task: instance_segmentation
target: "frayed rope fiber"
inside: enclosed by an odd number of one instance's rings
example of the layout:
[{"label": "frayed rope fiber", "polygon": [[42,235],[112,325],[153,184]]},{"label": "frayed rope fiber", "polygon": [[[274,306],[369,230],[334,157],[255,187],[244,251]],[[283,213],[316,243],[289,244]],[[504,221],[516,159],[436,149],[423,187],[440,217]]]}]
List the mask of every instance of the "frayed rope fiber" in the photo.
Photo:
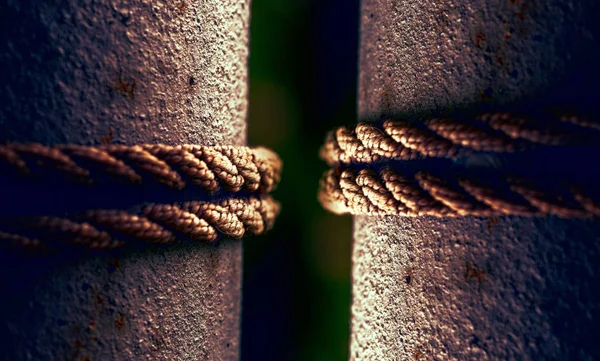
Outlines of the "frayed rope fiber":
[{"label": "frayed rope fiber", "polygon": [[[456,166],[458,161],[480,158],[499,159],[506,154],[518,156],[523,152],[537,150],[542,156],[547,149],[571,151],[579,146],[585,146],[586,152],[600,144],[600,124],[574,116],[563,116],[544,120],[515,116],[508,113],[492,113],[478,116],[468,122],[449,119],[429,119],[419,123],[391,120],[376,123],[360,123],[354,127],[341,127],[329,133],[320,155],[332,168],[322,176],[318,198],[323,207],[336,214],[419,216],[424,215],[444,217],[466,216],[470,215],[483,217],[505,215],[534,216],[553,215],[566,218],[600,216],[600,201],[595,188],[596,182],[589,179],[584,184],[571,180],[535,176],[535,172],[528,174],[511,174],[509,170],[489,168],[483,173],[479,170]],[[597,167],[594,159],[588,159],[593,174]],[[560,164],[551,164],[559,169]],[[430,164],[422,169],[417,167]]]},{"label": "frayed rope fiber", "polygon": [[[239,146],[208,146],[190,145],[172,146],[157,144],[127,146],[123,145],[102,145],[98,146],[25,144],[15,143],[0,146],[0,180],[22,181],[41,189],[52,183],[89,185],[90,193],[97,187],[127,184],[142,187],[149,185],[163,187],[173,192],[183,192],[190,188],[208,199],[162,204],[153,203],[151,193],[145,203],[129,209],[90,209],[80,212],[69,212],[59,215],[37,214],[33,204],[30,215],[3,216],[0,221],[0,240],[7,244],[38,248],[69,245],[81,245],[88,248],[113,248],[136,242],[157,243],[171,243],[181,239],[212,241],[222,237],[240,238],[244,236],[260,234],[270,229],[279,210],[279,204],[266,194],[274,189],[279,181],[282,163],[276,154],[266,148],[251,148]],[[6,186],[2,192],[12,192]]]}]

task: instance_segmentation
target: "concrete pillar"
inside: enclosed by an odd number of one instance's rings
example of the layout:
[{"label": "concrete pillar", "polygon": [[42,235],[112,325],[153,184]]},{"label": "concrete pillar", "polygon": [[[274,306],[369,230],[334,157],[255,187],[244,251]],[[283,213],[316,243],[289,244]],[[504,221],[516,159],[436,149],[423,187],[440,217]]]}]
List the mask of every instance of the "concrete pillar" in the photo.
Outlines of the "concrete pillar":
[{"label": "concrete pillar", "polygon": [[[600,251],[600,223],[588,220],[506,217],[485,219],[469,217],[455,219],[357,216],[354,227],[351,360],[591,360],[600,358],[600,347],[595,337],[600,333],[600,292],[598,286]],[[362,0],[359,88],[359,120],[375,120],[385,116],[424,116],[464,110],[474,112],[496,109],[536,110],[542,107],[562,107],[582,111],[598,111],[600,94],[597,90],[600,26],[596,18],[600,4],[594,0],[576,1],[548,0],[441,1],[403,0]]]},{"label": "concrete pillar", "polygon": [[[244,145],[246,141],[247,79],[249,0],[183,0],[179,1],[115,0],[18,1],[0,0],[0,141],[34,141],[47,144],[60,143],[93,144],[106,143],[227,144]],[[241,242],[225,240],[215,244],[198,244],[94,254],[65,254],[37,258],[15,254],[1,254],[0,360],[235,360],[239,358],[239,337],[242,253]]]}]

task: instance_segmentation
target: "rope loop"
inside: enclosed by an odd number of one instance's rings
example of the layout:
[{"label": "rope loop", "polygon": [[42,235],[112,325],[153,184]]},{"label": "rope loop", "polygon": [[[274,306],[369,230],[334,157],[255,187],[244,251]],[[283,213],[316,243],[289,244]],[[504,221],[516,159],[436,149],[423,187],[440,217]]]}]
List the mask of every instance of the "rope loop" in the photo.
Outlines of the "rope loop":
[{"label": "rope loop", "polygon": [[[88,194],[73,193],[82,198],[70,200],[84,205],[84,210],[77,212],[58,210],[45,214],[54,206],[39,204],[41,196],[36,198],[38,211],[32,206],[27,215],[11,213],[0,218],[0,245],[40,249],[62,248],[74,245],[92,249],[109,249],[135,243],[167,244],[183,239],[198,241],[214,241],[222,237],[237,238],[261,234],[272,228],[280,207],[268,194],[279,183],[282,162],[274,152],[262,147],[181,145],[173,146],[160,144],[83,146],[70,144],[49,146],[34,143],[28,144],[12,143],[0,146],[0,182],[27,187],[34,186],[38,196],[51,191],[50,185],[58,183],[61,187],[72,184]],[[119,203],[112,208],[85,207],[101,187],[111,189],[122,184],[153,190],[170,190],[164,194],[175,195],[173,201],[167,202],[161,197],[159,202],[153,203],[158,194],[144,191],[138,192],[146,198],[139,204],[124,206]],[[11,187],[2,187],[6,199],[10,199]],[[197,192],[182,192],[190,188]]]},{"label": "rope loop", "polygon": [[417,123],[401,120],[388,120],[378,123],[360,123],[353,127],[340,127],[328,133],[325,142],[320,152],[321,158],[331,166],[339,164],[362,164],[393,160],[404,161],[428,158],[454,158],[478,152],[509,153],[544,146],[589,145],[597,145],[600,140],[600,124],[581,118],[566,115],[544,120],[514,115],[507,113],[488,113],[477,116],[473,119],[467,120],[433,118]]},{"label": "rope loop", "polygon": [[232,192],[271,192],[278,182],[282,163],[276,154],[265,148],[252,148],[237,146],[213,146],[189,145],[173,146],[158,144],[149,144],[129,146],[123,145],[101,145],[96,147],[76,145],[58,145],[50,147],[35,143],[27,144],[13,143],[0,146],[0,176],[34,178],[41,182],[57,178],[74,182],[97,184],[125,183],[136,184],[155,182],[169,188],[180,190],[190,186],[199,187],[209,194],[213,194],[223,189]]},{"label": "rope loop", "polygon": [[[336,214],[345,214],[452,217],[463,216],[489,217],[502,215],[539,216],[553,215],[566,218],[595,217],[600,216],[600,199],[595,190],[597,175],[575,177],[570,164],[555,164],[560,159],[538,161],[554,148],[569,153],[579,146],[586,146],[586,155],[590,156],[590,149],[597,151],[600,143],[600,124],[573,116],[561,116],[547,121],[533,118],[515,116],[508,113],[491,113],[477,116],[473,121],[462,121],[451,119],[428,119],[418,124],[400,120],[387,120],[376,124],[360,123],[353,127],[341,127],[329,133],[321,150],[321,156],[332,168],[322,176],[318,198],[323,207]],[[564,168],[562,172],[527,170],[527,165],[545,168]],[[520,171],[516,171],[512,163],[522,163]],[[533,155],[529,163],[519,160]],[[586,173],[596,173],[593,165]]]}]

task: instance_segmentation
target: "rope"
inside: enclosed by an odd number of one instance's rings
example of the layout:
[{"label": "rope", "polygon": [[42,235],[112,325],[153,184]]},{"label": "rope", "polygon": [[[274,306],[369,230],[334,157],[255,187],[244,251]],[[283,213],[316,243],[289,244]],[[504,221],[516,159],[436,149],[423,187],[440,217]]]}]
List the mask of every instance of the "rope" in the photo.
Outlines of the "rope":
[{"label": "rope", "polygon": [[[172,243],[179,239],[199,241],[213,241],[223,237],[240,238],[247,235],[259,235],[270,229],[279,210],[279,204],[265,194],[273,190],[279,181],[282,163],[276,154],[267,149],[232,146],[168,145],[103,145],[97,146],[24,144],[14,143],[0,146],[0,181],[9,181],[3,189],[5,199],[35,199],[38,207],[32,206],[23,217],[13,207],[11,215],[0,218],[0,245],[39,249],[61,248],[67,245],[76,245],[93,249],[113,248],[136,242],[157,243]],[[177,191],[196,186],[209,196],[208,200],[196,192],[177,192],[171,195],[175,198],[163,201],[164,193],[152,195],[160,203],[145,203],[141,206],[133,206],[126,202],[109,202],[107,209],[89,204],[95,194],[105,194],[118,199],[114,186],[121,184],[148,186],[157,184]],[[73,213],[54,210],[54,203],[47,204],[45,193],[57,191],[50,184],[67,182],[95,186],[76,189],[86,192],[69,201],[83,207],[84,211]],[[140,202],[147,202],[145,192],[156,188],[144,188]],[[14,195],[15,187],[24,188],[27,193]],[[191,194],[195,201],[169,203],[184,198],[189,199]],[[100,190],[99,186],[109,186],[108,191]]]},{"label": "rope", "polygon": [[42,181],[58,177],[71,181],[96,184],[113,182],[137,184],[155,182],[174,189],[182,189],[190,184],[200,187],[211,195],[223,189],[232,192],[245,191],[262,193],[271,191],[279,181],[281,162],[275,153],[264,148],[253,148],[230,146],[211,146],[189,145],[173,146],[158,144],[136,145],[132,146],[118,145],[83,146],[79,145],[58,145],[50,147],[39,144],[14,144],[0,145],[0,174],[16,177],[27,177]]},{"label": "rope", "polygon": [[179,204],[147,204],[137,211],[109,210],[90,210],[78,215],[59,217],[47,217],[9,218],[3,219],[0,225],[0,244],[30,248],[50,248],[68,245],[77,245],[93,249],[109,249],[124,246],[127,242],[172,243],[179,239],[185,238],[195,241],[214,241],[222,237],[240,238],[247,235],[259,235],[270,229],[279,210],[279,204],[267,195],[262,197],[232,198],[211,202],[192,201]]},{"label": "rope", "polygon": [[377,124],[360,123],[354,127],[340,127],[328,134],[324,145],[321,149],[321,156],[329,165],[357,163],[371,163],[383,160],[410,160],[422,158],[453,158],[475,152],[511,152],[541,146],[596,144],[600,141],[600,124],[577,116],[566,115],[551,119],[538,119],[521,117],[507,113],[491,113],[478,116],[469,121],[454,119],[427,119],[419,123],[395,120],[387,120]]},{"label": "rope", "polygon": [[[450,119],[427,119],[417,123],[405,121],[389,120],[376,124],[360,123],[353,127],[341,127],[329,133],[321,150],[321,157],[334,168],[324,173],[318,197],[322,205],[332,213],[345,214],[455,217],[468,215],[484,217],[504,215],[537,216],[553,215],[566,218],[600,216],[600,198],[580,185],[590,183],[588,174],[579,179],[564,164],[562,173],[539,170],[537,174],[525,168],[530,165],[550,165],[532,157],[549,155],[549,147],[571,153],[578,148],[557,146],[588,145],[595,149],[600,139],[600,124],[581,117],[566,115],[553,118],[527,118],[505,113],[490,113],[477,116],[470,120]],[[513,166],[522,167],[513,175],[502,174],[497,164],[474,167],[460,165],[463,161],[491,159],[495,164],[512,158],[498,155],[517,152],[512,159]],[[587,156],[594,154],[591,148],[582,148]],[[569,174],[569,182],[559,180],[565,173]],[[544,150],[540,152],[521,152],[530,150]],[[534,180],[543,177],[542,183]],[[576,174],[581,177],[581,169]]]},{"label": "rope", "polygon": [[451,176],[446,179],[421,171],[412,175],[387,167],[377,171],[366,169],[357,170],[351,169],[338,170],[331,169],[325,173],[322,179],[318,198],[323,207],[336,214],[346,214],[417,216],[428,215],[442,217],[452,217],[469,215],[484,217],[504,215],[538,216],[553,215],[566,218],[600,216],[600,201],[576,187],[567,187],[567,192],[537,185],[528,180],[520,178],[507,178],[499,185],[485,185],[475,176]]}]

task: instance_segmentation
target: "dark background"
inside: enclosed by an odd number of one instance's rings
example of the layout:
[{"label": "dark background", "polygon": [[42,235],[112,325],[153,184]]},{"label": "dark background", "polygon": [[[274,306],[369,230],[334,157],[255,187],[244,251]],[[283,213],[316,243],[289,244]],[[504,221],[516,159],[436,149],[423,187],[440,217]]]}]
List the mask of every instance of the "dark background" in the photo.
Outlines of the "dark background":
[{"label": "dark background", "polygon": [[242,360],[348,360],[350,297],[351,218],[335,216],[325,212],[317,202],[318,180],[327,167],[318,157],[318,151],[327,131],[336,126],[356,123],[356,103],[359,13],[359,0],[252,0],[250,47],[250,106],[248,128],[249,144],[266,146],[276,151],[284,161],[283,179],[274,196],[283,206],[274,228],[268,235],[245,240],[244,247],[243,318],[242,333]]}]

